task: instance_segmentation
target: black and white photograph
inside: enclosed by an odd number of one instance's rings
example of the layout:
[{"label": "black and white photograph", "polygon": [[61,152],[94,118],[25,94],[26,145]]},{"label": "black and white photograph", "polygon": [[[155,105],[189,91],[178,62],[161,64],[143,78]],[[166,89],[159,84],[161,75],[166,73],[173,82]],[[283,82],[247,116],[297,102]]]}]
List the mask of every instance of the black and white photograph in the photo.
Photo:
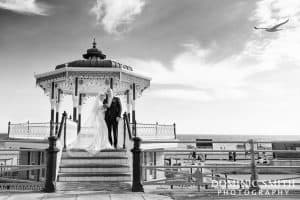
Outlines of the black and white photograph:
[{"label": "black and white photograph", "polygon": [[300,199],[300,0],[0,0],[0,200],[70,199],[75,200],[213,200],[217,199],[256,200],[272,199],[289,200]]}]

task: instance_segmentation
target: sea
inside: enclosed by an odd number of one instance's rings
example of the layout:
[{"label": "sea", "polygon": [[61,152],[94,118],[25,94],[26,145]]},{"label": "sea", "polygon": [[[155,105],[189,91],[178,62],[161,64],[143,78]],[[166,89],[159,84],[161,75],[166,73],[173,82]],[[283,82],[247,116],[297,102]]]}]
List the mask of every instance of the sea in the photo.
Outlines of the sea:
[{"label": "sea", "polygon": [[266,142],[271,141],[296,141],[300,142],[300,132],[299,135],[241,135],[233,134],[235,135],[229,134],[183,134],[179,134],[177,135],[177,139],[182,140],[187,140],[206,139],[211,139],[214,141],[246,141],[252,139],[256,141],[262,141]]},{"label": "sea", "polygon": [[[4,140],[7,139],[8,135],[4,133],[0,133],[0,140]],[[5,148],[5,147],[3,142],[0,142],[0,148]]]}]

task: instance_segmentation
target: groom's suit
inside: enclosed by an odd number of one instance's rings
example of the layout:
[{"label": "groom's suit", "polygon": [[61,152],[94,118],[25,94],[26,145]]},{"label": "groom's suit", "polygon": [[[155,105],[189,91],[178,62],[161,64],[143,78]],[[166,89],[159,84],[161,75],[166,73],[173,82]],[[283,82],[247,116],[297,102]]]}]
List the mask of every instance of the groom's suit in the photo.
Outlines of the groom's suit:
[{"label": "groom's suit", "polygon": [[[107,125],[108,131],[108,135],[109,141],[112,146],[113,144],[115,148],[117,148],[118,140],[118,124],[117,117],[120,117],[121,119],[122,107],[121,102],[119,98],[117,97],[113,97],[110,107],[108,108],[107,109],[105,113],[105,120]],[[111,133],[113,129],[114,144],[112,140],[112,135]],[[107,97],[103,102],[103,104],[107,104]]]}]

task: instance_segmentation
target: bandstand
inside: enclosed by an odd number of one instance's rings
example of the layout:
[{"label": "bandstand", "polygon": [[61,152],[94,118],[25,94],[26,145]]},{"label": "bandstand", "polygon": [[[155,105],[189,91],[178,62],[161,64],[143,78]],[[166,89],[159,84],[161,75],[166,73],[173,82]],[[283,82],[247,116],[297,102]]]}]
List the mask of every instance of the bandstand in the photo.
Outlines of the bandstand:
[{"label": "bandstand", "polygon": [[[50,118],[51,122],[59,122],[60,105],[65,95],[71,95],[73,103],[73,111],[72,118],[78,125],[78,131],[80,131],[82,118],[82,107],[86,99],[105,92],[109,87],[113,89],[115,95],[123,99],[126,104],[125,109],[128,113],[132,113],[132,121],[135,121],[135,102],[136,98],[141,96],[144,90],[150,86],[150,78],[141,75],[134,72],[132,67],[121,64],[113,60],[107,59],[105,55],[96,47],[96,42],[94,39],[92,46],[83,56],[84,59],[72,61],[64,64],[57,65],[53,71],[35,75],[37,87],[38,86],[43,89],[46,95],[49,96],[51,105],[51,114]],[[54,130],[51,130],[51,135],[53,135]]]},{"label": "bandstand", "polygon": [[[119,63],[106,57],[96,46],[96,41],[94,40],[90,49],[83,55],[83,59],[73,61],[58,65],[51,71],[35,75],[36,83],[50,99],[50,121],[43,123],[8,123],[8,138],[6,146],[15,150],[20,158],[14,163],[14,167],[26,167],[16,174],[17,179],[36,181],[42,187],[45,180],[45,188],[49,191],[55,191],[56,181],[61,188],[65,187],[71,182],[97,182],[109,181],[126,182],[131,181],[135,182],[139,181],[142,173],[135,170],[141,168],[136,165],[141,163],[140,158],[144,164],[164,164],[164,152],[149,152],[152,150],[174,148],[175,144],[166,143],[160,144],[144,144],[140,147],[147,151],[140,156],[141,151],[135,141],[141,140],[176,141],[176,130],[175,123],[169,125],[136,123],[135,103],[137,99],[142,96],[144,90],[150,87],[150,78],[134,72],[132,67]],[[73,151],[71,157],[68,153],[68,145],[78,138],[78,132],[84,133],[89,128],[82,123],[82,109],[87,99],[106,92],[108,88],[113,89],[115,95],[122,99],[123,117],[118,138],[120,148],[101,151],[96,156],[92,156],[82,149]],[[72,97],[73,108],[70,120],[62,107],[62,100],[68,95]],[[156,170],[145,170],[143,174],[144,180],[153,179],[160,179],[165,176],[163,172]],[[60,113],[63,113],[60,120]]]}]

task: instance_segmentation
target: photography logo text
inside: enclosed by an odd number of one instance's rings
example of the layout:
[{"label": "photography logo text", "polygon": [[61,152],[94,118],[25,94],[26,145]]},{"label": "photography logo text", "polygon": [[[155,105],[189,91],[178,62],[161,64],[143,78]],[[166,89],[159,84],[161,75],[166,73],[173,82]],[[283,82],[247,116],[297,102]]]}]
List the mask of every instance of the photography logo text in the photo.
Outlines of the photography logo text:
[{"label": "photography logo text", "polygon": [[212,180],[212,187],[216,189],[217,189],[218,195],[219,196],[237,195],[242,196],[281,196],[288,195],[290,190],[294,189],[295,187],[295,180],[263,180],[256,182],[257,181],[241,180]]}]

